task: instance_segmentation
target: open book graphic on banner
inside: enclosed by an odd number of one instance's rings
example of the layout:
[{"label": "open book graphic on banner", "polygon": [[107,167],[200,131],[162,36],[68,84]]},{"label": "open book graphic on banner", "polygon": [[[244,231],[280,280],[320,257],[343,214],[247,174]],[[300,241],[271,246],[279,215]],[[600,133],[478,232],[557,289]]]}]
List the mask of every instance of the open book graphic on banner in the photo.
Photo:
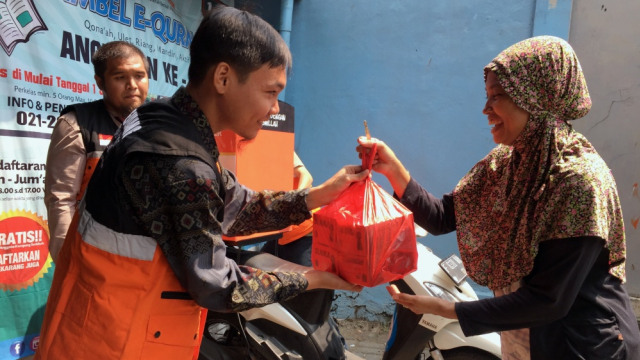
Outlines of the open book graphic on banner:
[{"label": "open book graphic on banner", "polygon": [[40,30],[48,30],[34,5],[33,0],[0,0],[0,43],[6,54],[10,56],[17,43],[22,42],[27,42],[28,38],[34,33]]}]

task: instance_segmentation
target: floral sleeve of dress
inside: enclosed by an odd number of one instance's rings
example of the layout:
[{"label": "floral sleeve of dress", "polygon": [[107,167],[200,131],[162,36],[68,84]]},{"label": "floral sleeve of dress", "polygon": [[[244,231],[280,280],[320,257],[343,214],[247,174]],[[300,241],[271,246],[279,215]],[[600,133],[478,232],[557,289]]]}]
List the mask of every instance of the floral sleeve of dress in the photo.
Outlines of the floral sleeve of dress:
[{"label": "floral sleeve of dress", "polygon": [[[224,202],[219,193],[219,177],[208,164],[193,158],[144,154],[133,154],[124,165],[121,179],[125,189],[121,194],[143,233],[156,239],[169,264],[182,285],[199,305],[215,311],[238,311],[283,300],[304,291],[308,284],[302,274],[267,272],[238,264],[226,256],[226,247],[222,239],[222,223],[226,211]],[[252,192],[235,195],[239,197],[252,198]]]}]

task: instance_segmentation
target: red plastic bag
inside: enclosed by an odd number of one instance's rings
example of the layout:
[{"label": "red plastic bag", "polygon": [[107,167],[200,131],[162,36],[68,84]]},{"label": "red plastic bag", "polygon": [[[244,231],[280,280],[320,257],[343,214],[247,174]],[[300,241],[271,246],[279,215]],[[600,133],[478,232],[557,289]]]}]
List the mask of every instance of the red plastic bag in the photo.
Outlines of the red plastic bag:
[{"label": "red plastic bag", "polygon": [[[417,250],[413,214],[369,177],[366,180],[352,184],[340,197],[314,214],[313,221],[312,264],[315,269],[331,272],[354,284],[371,287],[402,278],[417,269]],[[363,167],[370,168],[375,151],[375,146],[363,162]]]}]

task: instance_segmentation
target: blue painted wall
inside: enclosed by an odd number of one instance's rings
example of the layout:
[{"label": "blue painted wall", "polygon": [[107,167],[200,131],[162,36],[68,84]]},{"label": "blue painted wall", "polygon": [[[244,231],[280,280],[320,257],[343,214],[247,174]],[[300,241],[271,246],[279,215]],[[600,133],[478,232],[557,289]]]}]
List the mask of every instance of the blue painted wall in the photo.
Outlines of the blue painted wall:
[{"label": "blue painted wall", "polygon": [[[299,0],[294,3],[290,44],[294,61],[284,100],[296,107],[296,150],[319,185],[345,164],[360,163],[355,150],[357,137],[364,134],[363,120],[367,120],[372,134],[389,144],[417,180],[433,193],[439,195],[451,191],[463,175],[494,146],[486,117],[481,113],[485,99],[483,67],[504,48],[537,32],[567,37],[571,1],[546,1],[526,0],[510,2],[453,0],[441,1],[408,0],[394,1],[345,0]],[[339,318],[358,317],[376,320],[392,312],[392,302],[382,285],[357,294],[340,292],[334,313]],[[442,257],[458,251],[454,233],[437,237],[429,236],[421,240]],[[268,0],[252,6],[254,10],[278,28],[280,0]],[[391,192],[388,180],[376,174],[374,180]],[[487,296],[486,288],[476,287],[481,296]]]},{"label": "blue painted wall", "polygon": [[[286,101],[296,106],[296,150],[319,183],[329,177],[343,165],[359,162],[355,152],[356,138],[363,134],[363,120],[367,120],[372,136],[382,139],[391,146],[416,179],[435,195],[450,192],[465,173],[494,146],[486,118],[481,112],[485,99],[482,68],[504,48],[531,35],[535,8],[534,1],[503,2],[487,1],[337,1],[302,0],[295,3],[291,39],[294,64],[287,88]],[[339,318],[356,317],[379,320],[380,315],[392,312],[392,303],[383,286],[357,294],[341,293],[335,312]],[[437,237],[429,236],[422,240],[442,257],[458,250],[454,233]],[[387,180],[378,175],[373,179],[390,191]]]}]

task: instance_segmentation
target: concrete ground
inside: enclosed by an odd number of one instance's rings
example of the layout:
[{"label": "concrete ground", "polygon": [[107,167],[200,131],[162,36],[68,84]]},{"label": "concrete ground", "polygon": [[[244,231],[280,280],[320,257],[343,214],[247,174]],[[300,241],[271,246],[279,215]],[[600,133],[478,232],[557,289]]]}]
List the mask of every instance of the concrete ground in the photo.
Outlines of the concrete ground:
[{"label": "concrete ground", "polygon": [[[389,328],[388,324],[363,320],[344,319],[344,320],[337,319],[340,331],[344,337],[349,350],[353,355],[346,360],[378,360],[382,359],[386,342],[388,338]],[[640,317],[637,322],[640,328]]]},{"label": "concrete ground", "polygon": [[345,337],[348,350],[357,357],[349,357],[348,360],[356,360],[360,359],[373,360],[378,360],[382,358],[389,332],[389,325],[383,323],[364,320],[345,319],[341,320],[337,320],[341,334]]}]

